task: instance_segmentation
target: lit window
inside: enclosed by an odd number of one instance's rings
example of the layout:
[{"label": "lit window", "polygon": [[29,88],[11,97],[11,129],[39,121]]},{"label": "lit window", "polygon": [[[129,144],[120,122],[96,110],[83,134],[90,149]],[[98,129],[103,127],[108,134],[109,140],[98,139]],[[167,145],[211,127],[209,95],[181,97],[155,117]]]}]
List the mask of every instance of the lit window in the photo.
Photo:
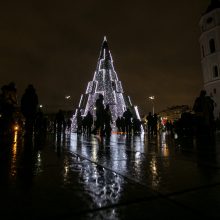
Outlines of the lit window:
[{"label": "lit window", "polygon": [[216,50],[215,45],[215,43],[214,39],[210,39],[209,44],[210,49],[210,53],[214,53]]},{"label": "lit window", "polygon": [[215,78],[219,76],[218,70],[218,66],[216,64],[213,68],[213,78]]},{"label": "lit window", "polygon": [[207,19],[207,23],[209,24],[212,23],[213,19],[214,18],[210,17]]}]

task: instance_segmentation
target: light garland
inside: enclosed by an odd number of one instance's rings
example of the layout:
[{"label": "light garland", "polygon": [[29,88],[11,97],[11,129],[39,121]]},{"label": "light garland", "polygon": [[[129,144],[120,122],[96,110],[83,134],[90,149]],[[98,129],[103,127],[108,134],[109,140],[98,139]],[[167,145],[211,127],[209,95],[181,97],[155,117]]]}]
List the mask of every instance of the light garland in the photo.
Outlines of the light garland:
[{"label": "light garland", "polygon": [[[98,61],[96,70],[93,77],[93,81],[90,81],[87,86],[85,95],[81,95],[80,103],[79,104],[79,108],[83,116],[87,115],[88,111],[90,111],[94,118],[96,117],[94,107],[95,109],[95,103],[101,93],[104,97],[104,105],[109,104],[112,115],[113,122],[119,117],[123,117],[122,116],[124,112],[128,107],[131,110],[136,118],[140,119],[139,113],[137,107],[134,107],[131,102],[130,97],[125,96],[121,81],[118,80],[117,74],[114,68],[113,61],[110,51],[109,51],[106,37],[105,36],[103,41]],[[77,110],[73,118],[73,128],[76,129],[76,116]]]}]

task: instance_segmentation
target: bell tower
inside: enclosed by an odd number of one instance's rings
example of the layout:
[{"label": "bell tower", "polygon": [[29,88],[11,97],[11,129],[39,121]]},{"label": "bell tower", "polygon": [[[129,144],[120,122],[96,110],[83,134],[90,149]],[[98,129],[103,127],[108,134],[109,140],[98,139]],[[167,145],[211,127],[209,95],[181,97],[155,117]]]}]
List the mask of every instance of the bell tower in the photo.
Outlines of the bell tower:
[{"label": "bell tower", "polygon": [[215,103],[215,107],[214,112],[215,118],[220,118],[220,4],[219,0],[211,0],[211,2],[207,9],[203,14],[200,20],[199,24],[201,31],[201,35],[199,40],[200,44],[201,52],[201,63],[203,75],[204,88],[207,92],[213,99]]}]

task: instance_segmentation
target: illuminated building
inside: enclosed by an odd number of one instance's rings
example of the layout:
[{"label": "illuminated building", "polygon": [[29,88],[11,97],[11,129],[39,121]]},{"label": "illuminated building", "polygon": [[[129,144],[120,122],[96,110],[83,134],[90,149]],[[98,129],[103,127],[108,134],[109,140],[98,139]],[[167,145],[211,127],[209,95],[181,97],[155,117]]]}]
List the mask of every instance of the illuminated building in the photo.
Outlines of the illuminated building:
[{"label": "illuminated building", "polygon": [[201,57],[201,63],[202,67],[204,84],[204,88],[207,92],[213,99],[215,103],[215,107],[214,112],[215,118],[220,118],[220,2],[217,0],[211,0],[211,2],[204,14],[202,16],[199,24],[202,32],[200,37]]},{"label": "illuminated building", "polygon": [[172,122],[177,120],[180,119],[182,114],[186,112],[191,112],[191,110],[189,106],[187,105],[182,105],[178,106],[174,106],[170,107],[165,110],[162,111],[158,113],[161,118],[164,119],[168,120]]},{"label": "illuminated building", "polygon": [[95,102],[101,93],[104,97],[104,105],[109,104],[112,115],[113,122],[118,118],[116,117],[121,117],[126,109],[129,108],[133,114],[134,117],[140,119],[138,111],[137,106],[133,106],[131,102],[130,97],[125,95],[123,90],[121,81],[119,81],[117,74],[114,68],[113,61],[108,45],[106,37],[105,36],[102,44],[101,49],[96,68],[93,78],[93,80],[88,83],[85,94],[82,94],[80,100],[78,108],[73,118],[73,127],[75,127],[76,121],[75,117],[78,111],[80,111],[82,115],[86,115],[90,111],[95,119]]}]

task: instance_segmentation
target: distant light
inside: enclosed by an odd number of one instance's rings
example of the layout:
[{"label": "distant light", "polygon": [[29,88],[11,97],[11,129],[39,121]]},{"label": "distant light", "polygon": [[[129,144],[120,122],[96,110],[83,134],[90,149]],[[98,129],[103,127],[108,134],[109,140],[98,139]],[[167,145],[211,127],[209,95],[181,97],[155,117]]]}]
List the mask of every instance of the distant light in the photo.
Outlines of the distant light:
[{"label": "distant light", "polygon": [[66,98],[64,99],[70,99],[72,97],[68,95],[64,97]]},{"label": "distant light", "polygon": [[178,139],[178,134],[176,132],[174,135],[174,139]]},{"label": "distant light", "polygon": [[154,96],[150,96],[149,99],[154,100],[156,98]]},{"label": "distant light", "polygon": [[39,105],[40,108],[44,108],[43,107],[42,103],[41,105]]},{"label": "distant light", "polygon": [[17,125],[15,125],[14,128],[15,131],[18,131],[19,130],[19,126]]}]

